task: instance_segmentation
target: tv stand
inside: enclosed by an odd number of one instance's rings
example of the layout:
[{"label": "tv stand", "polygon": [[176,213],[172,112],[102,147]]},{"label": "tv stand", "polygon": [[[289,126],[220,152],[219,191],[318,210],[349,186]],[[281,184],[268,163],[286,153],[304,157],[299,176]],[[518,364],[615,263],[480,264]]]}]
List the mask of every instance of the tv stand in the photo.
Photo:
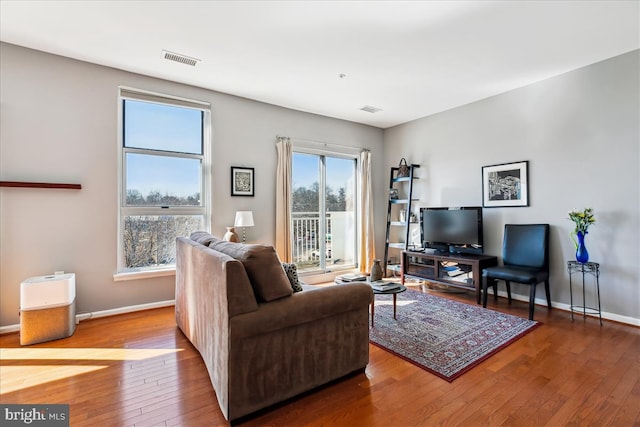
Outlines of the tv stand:
[{"label": "tv stand", "polygon": [[430,253],[410,251],[403,251],[401,259],[401,282],[404,286],[405,275],[409,275],[423,278],[429,281],[462,289],[475,291],[478,305],[481,301],[481,293],[482,269],[497,265],[497,257],[488,255],[445,253]]}]

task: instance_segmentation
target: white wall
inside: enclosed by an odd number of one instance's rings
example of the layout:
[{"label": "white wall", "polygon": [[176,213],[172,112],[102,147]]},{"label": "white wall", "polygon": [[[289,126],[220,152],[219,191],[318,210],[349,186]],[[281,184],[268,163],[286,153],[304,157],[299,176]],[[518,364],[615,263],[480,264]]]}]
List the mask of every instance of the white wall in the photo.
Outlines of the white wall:
[{"label": "white wall", "polygon": [[[530,207],[484,209],[485,253],[500,255],[504,223],[551,223],[551,292],[554,303],[569,304],[569,287],[565,261],[575,259],[574,247],[569,235],[573,227],[566,214],[573,208],[594,207],[597,222],[590,230],[586,241],[591,260],[601,263],[601,287],[602,309],[615,319],[637,323],[640,318],[640,250],[639,187],[640,151],[639,53],[635,51],[516,90],[386,130],[384,137],[387,166],[396,165],[402,155],[411,163],[420,164],[417,193],[421,200],[417,206],[457,206],[482,204],[481,166],[525,160],[529,161]],[[528,288],[517,288],[518,293],[527,295]],[[537,293],[543,299],[543,290]]]},{"label": "white wall", "polygon": [[[211,102],[212,106],[213,136],[213,209],[212,232],[220,236],[233,221],[236,210],[253,210],[256,226],[247,230],[247,240],[272,244],[275,236],[275,172],[276,166],[275,135],[279,135],[372,149],[375,166],[383,170],[382,142],[383,133],[380,129],[287,109],[185,85],[161,80],[52,55],[7,44],[0,44],[0,180],[82,183],[82,191],[0,188],[0,326],[19,323],[19,283],[28,277],[49,274],[59,270],[76,273],[78,312],[90,312],[174,299],[174,277],[120,282],[114,282],[112,276],[116,272],[117,200],[117,99],[119,85]],[[230,197],[230,169],[231,165],[255,167],[255,197]],[[384,206],[380,205],[378,223],[384,223]],[[375,192],[384,192],[384,183],[379,181]]]},{"label": "white wall", "polygon": [[[388,168],[405,156],[410,162],[421,164],[417,193],[423,200],[416,206],[481,205],[481,166],[520,160],[530,160],[530,207],[485,209],[485,242],[488,253],[499,254],[504,222],[549,222],[552,226],[552,299],[564,305],[569,303],[566,261],[574,256],[570,238],[571,222],[565,219],[570,208],[594,207],[598,221],[586,239],[591,258],[601,263],[602,310],[622,318],[640,318],[640,239],[638,55],[637,51],[508,93],[382,131],[375,128],[291,110],[189,86],[125,72],[0,43],[0,179],[81,183],[83,190],[0,189],[0,327],[18,323],[19,283],[27,277],[63,270],[77,272],[78,311],[97,311],[174,299],[174,277],[113,283],[116,266],[117,182],[117,86],[122,85],[211,102],[213,121],[213,232],[221,236],[237,210],[253,209],[257,226],[246,230],[249,241],[274,242],[275,134],[372,149],[374,162],[374,194],[384,195],[376,199],[377,255],[383,254]],[[231,165],[256,167],[256,197],[229,197]]]}]

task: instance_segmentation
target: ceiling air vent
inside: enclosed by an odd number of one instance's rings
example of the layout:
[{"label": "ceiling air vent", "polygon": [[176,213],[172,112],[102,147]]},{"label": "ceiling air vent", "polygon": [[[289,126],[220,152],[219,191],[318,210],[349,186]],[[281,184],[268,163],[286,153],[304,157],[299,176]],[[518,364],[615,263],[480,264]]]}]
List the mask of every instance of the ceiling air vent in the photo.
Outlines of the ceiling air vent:
[{"label": "ceiling air vent", "polygon": [[194,66],[202,60],[194,58],[181,54],[176,53],[163,50],[162,53],[164,59],[173,61],[189,65]]},{"label": "ceiling air vent", "polygon": [[375,107],[366,105],[359,110],[361,110],[373,114],[383,110],[383,109]]}]

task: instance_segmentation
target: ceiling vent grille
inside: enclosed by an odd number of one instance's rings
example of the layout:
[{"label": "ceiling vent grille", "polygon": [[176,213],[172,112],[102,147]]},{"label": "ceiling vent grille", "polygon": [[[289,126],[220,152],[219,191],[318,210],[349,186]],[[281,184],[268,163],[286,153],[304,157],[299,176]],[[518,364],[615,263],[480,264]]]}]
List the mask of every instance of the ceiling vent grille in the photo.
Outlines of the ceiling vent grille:
[{"label": "ceiling vent grille", "polygon": [[201,60],[184,55],[164,50],[162,52],[164,59],[192,66],[195,66]]},{"label": "ceiling vent grille", "polygon": [[359,110],[364,111],[373,114],[383,110],[380,108],[366,105]]}]

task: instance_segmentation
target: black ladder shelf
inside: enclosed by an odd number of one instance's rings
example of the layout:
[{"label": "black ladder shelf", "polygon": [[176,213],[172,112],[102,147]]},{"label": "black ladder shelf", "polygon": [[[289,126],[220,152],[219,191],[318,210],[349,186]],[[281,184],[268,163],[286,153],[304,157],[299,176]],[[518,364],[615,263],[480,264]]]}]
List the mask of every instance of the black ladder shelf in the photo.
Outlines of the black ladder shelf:
[{"label": "black ladder shelf", "polygon": [[[410,240],[411,217],[413,196],[413,188],[414,180],[418,179],[415,175],[415,170],[420,166],[412,163],[409,167],[409,175],[405,177],[397,177],[398,173],[399,167],[392,167],[390,171],[388,202],[386,225],[385,251],[383,262],[383,273],[388,276],[387,271],[400,272],[400,266],[399,261],[401,256],[402,250],[407,250]],[[390,249],[397,249],[398,256],[396,258],[399,262],[392,264],[389,263],[390,253]],[[400,217],[401,209],[405,211],[404,219]],[[392,238],[397,238],[398,241],[391,241]],[[403,239],[400,237],[403,233]]]}]

